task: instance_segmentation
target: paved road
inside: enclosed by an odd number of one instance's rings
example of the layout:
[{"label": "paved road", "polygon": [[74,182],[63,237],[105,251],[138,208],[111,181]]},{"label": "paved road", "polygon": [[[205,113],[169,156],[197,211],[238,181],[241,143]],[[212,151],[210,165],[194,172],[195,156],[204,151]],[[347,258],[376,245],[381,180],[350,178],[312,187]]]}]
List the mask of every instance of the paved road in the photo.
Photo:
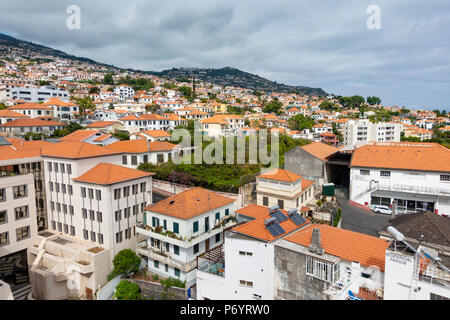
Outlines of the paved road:
[{"label": "paved road", "polygon": [[382,214],[377,214],[360,208],[349,204],[348,199],[344,198],[338,198],[337,200],[340,205],[342,209],[341,218],[342,219],[341,226],[342,228],[378,237],[378,231],[382,230],[386,225],[389,220],[390,216]]}]

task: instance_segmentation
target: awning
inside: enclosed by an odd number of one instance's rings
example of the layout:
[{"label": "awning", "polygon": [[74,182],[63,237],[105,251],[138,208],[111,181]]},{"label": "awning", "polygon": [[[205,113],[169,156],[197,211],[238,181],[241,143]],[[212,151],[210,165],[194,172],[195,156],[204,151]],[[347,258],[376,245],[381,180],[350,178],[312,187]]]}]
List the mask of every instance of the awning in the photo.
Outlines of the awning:
[{"label": "awning", "polygon": [[437,195],[430,195],[414,193],[405,192],[397,191],[379,190],[376,190],[370,194],[372,195],[370,196],[385,198],[391,198],[405,200],[419,201],[428,202],[435,202],[439,199]]}]

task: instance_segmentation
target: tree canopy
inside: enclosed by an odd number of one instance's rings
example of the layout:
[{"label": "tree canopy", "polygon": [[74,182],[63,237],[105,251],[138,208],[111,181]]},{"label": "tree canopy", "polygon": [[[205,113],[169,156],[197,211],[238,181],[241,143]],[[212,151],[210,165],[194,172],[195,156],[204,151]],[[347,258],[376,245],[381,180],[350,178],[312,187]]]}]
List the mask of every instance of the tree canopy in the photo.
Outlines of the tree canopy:
[{"label": "tree canopy", "polygon": [[114,296],[117,300],[140,300],[141,298],[139,285],[131,282],[127,280],[122,280],[117,286],[115,291]]},{"label": "tree canopy", "polygon": [[277,115],[281,114],[282,105],[284,105],[276,98],[275,98],[267,104],[265,106],[263,109],[263,112],[266,113],[274,113]]},{"label": "tree canopy", "polygon": [[121,274],[127,274],[138,271],[141,260],[132,250],[128,249],[123,249],[117,253],[113,260],[114,270],[113,272],[118,275]]},{"label": "tree canopy", "polygon": [[301,114],[299,114],[292,117],[288,120],[289,128],[293,130],[296,130],[301,131],[305,129],[312,129],[315,123],[314,119],[310,117],[306,117]]}]

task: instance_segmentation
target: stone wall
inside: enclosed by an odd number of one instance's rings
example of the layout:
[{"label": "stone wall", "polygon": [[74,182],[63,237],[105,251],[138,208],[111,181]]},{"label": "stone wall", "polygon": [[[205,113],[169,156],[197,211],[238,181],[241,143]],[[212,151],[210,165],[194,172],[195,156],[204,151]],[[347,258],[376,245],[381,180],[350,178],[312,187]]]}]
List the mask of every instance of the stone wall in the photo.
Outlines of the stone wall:
[{"label": "stone wall", "polygon": [[138,284],[141,290],[141,294],[142,298],[146,299],[157,300],[187,300],[187,290],[182,288],[172,287],[166,288],[165,286],[158,283],[148,281],[133,279],[126,279],[129,281]]},{"label": "stone wall", "polygon": [[320,186],[327,181],[326,167],[323,161],[314,157],[310,154],[300,147],[297,147],[285,153],[285,160],[284,169],[285,169],[294,173],[302,176],[306,179],[311,180],[315,182],[316,186]]}]

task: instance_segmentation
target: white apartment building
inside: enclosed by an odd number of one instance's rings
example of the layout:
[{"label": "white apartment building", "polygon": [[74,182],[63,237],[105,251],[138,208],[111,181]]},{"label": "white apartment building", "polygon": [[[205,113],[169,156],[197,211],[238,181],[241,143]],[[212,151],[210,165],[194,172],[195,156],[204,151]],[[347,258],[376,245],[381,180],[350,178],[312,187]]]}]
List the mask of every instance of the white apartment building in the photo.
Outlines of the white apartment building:
[{"label": "white apartment building", "polygon": [[294,208],[300,210],[302,206],[305,206],[314,199],[314,182],[303,178],[303,177],[289,171],[282,169],[273,169],[257,176],[256,182],[257,204],[262,206],[269,207],[277,206],[281,209],[289,210]]},{"label": "white apartment building", "polygon": [[124,125],[124,129],[131,133],[138,132],[146,130],[168,130],[169,125],[170,123],[169,119],[163,117],[155,114],[146,114],[136,115],[132,114],[134,115],[125,116],[118,121]]},{"label": "white apartment building", "polygon": [[429,210],[442,215],[450,215],[450,150],[436,143],[410,143],[406,142],[394,143],[373,142],[353,151],[350,167],[350,185],[349,196],[350,200],[365,205],[373,204],[391,206],[395,200],[397,212],[402,213],[411,213]]},{"label": "white apartment building", "polygon": [[35,102],[35,103],[43,101],[51,97],[59,97],[68,98],[70,93],[66,90],[61,89],[57,87],[49,86],[44,86],[40,87],[36,86],[14,86],[10,89],[7,89],[7,97],[16,100],[22,100],[28,102]]},{"label": "white apartment building", "polygon": [[119,97],[120,100],[122,101],[128,98],[132,98],[133,97],[135,93],[132,87],[131,87],[127,85],[119,85],[114,88],[114,94]]},{"label": "white apartment building", "polygon": [[227,115],[215,115],[209,118],[201,120],[202,127],[203,133],[211,137],[232,136],[236,135],[238,130],[244,127],[244,118],[240,116],[235,115],[231,115],[225,114]]},{"label": "white apartment building", "polygon": [[11,110],[22,114],[31,117],[29,118],[49,117],[53,118],[54,116],[54,112],[52,108],[48,106],[44,106],[43,104],[33,103],[23,103],[25,104],[20,104],[10,107],[7,108],[7,110]]},{"label": "white apartment building", "polygon": [[139,238],[137,253],[147,261],[148,270],[161,276],[176,278],[186,282],[186,288],[193,286],[196,280],[196,259],[198,255],[222,244],[224,229],[235,224],[234,211],[234,199],[229,198],[208,190],[200,188],[192,188],[165,199],[146,208],[143,223],[141,227],[136,228]]},{"label": "white apartment building", "polygon": [[374,123],[371,122],[367,119],[361,119],[357,120],[350,120],[345,123],[343,132],[344,144],[348,146],[360,146],[365,144],[370,141],[377,141],[400,142],[401,130],[401,125],[399,124],[389,122],[389,123],[384,122]]},{"label": "white apartment building", "polygon": [[70,102],[68,98],[50,98],[45,100],[45,102],[41,105],[46,106],[53,108],[53,116],[62,120],[60,121],[64,121],[68,122],[75,119],[79,116],[79,107],[77,104]]},{"label": "white apartment building", "polygon": [[125,248],[135,249],[134,228],[142,213],[144,207],[151,202],[151,174],[144,172],[120,166],[121,158],[121,152],[109,150],[92,144],[79,142],[61,142],[42,149],[42,155],[44,162],[46,180],[49,229],[69,235],[78,239],[89,241],[110,250],[110,262],[118,251]]}]

